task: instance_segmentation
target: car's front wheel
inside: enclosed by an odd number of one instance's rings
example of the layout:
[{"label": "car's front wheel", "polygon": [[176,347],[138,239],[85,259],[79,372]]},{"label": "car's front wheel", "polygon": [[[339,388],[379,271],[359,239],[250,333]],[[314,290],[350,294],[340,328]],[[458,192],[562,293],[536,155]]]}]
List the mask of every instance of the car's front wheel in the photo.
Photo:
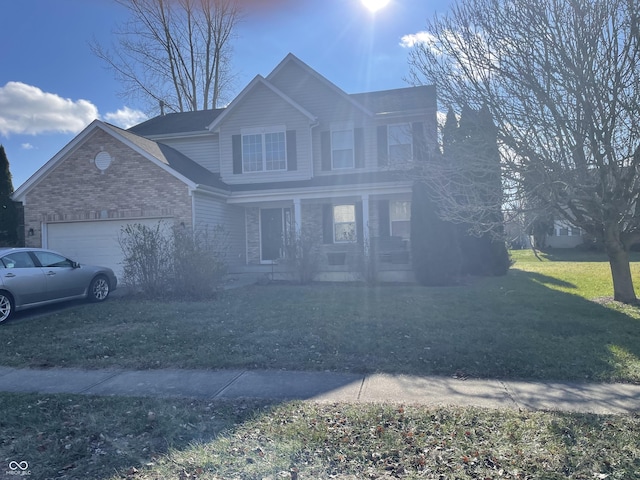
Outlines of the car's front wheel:
[{"label": "car's front wheel", "polygon": [[7,293],[3,291],[0,291],[0,323],[5,321],[9,319],[12,315],[14,310],[14,305],[12,297]]},{"label": "car's front wheel", "polygon": [[89,287],[88,297],[90,301],[95,302],[100,302],[106,300],[110,292],[110,286],[108,280],[105,276],[100,275],[94,278],[91,283]]}]

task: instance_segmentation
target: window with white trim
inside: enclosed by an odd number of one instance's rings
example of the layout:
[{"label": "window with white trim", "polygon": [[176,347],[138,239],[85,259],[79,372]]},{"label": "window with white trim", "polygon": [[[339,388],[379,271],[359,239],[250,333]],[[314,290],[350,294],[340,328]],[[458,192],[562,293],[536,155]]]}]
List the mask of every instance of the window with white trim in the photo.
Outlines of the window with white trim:
[{"label": "window with white trim", "polygon": [[553,235],[558,236],[582,236],[582,231],[580,228],[572,226],[568,222],[564,221],[555,221],[554,226]]},{"label": "window with white trim", "polygon": [[354,157],[354,133],[353,128],[343,128],[341,129],[336,129],[331,131],[332,166],[332,169],[349,169],[354,168],[355,164]]},{"label": "window with white trim", "polygon": [[388,125],[387,132],[388,156],[390,163],[404,163],[413,159],[413,143],[412,126],[408,123],[396,124]]},{"label": "window with white trim", "polygon": [[389,204],[389,215],[391,236],[400,237],[404,239],[410,239],[410,233],[411,201],[391,201]]},{"label": "window with white trim", "polygon": [[282,171],[287,170],[286,147],[286,139],[285,126],[263,128],[247,130],[242,131],[242,165],[243,173],[266,171]]},{"label": "window with white trim", "polygon": [[353,243],[357,241],[356,226],[356,221],[355,204],[349,204],[347,205],[337,205],[333,206],[334,243]]}]

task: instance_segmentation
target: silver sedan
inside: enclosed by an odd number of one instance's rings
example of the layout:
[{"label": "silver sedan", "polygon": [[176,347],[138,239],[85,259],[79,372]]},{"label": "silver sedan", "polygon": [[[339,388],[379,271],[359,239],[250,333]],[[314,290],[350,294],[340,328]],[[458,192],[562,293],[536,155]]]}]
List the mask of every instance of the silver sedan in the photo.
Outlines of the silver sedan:
[{"label": "silver sedan", "polygon": [[106,300],[110,292],[117,288],[117,278],[110,268],[80,264],[54,251],[34,248],[0,248],[0,322],[9,319],[15,311],[70,300],[86,298],[94,302],[100,302]]}]

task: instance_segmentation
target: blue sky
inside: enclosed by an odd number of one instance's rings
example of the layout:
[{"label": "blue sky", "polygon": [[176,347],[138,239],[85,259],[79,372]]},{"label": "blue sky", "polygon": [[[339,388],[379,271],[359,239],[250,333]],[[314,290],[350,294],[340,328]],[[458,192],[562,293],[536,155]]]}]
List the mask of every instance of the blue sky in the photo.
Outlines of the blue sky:
[{"label": "blue sky", "polygon": [[[94,38],[103,45],[111,44],[114,27],[127,18],[127,11],[111,0],[11,0],[2,2],[2,27],[0,31],[0,140],[8,156],[16,189],[69,142],[95,117],[125,128],[146,119],[138,106],[119,97],[120,86],[101,61],[90,52],[89,43]],[[446,12],[450,0],[390,0],[388,5],[374,14],[364,7],[361,0],[242,0],[245,4],[245,18],[236,30],[237,37],[233,42],[233,69],[237,76],[234,93],[238,93],[258,74],[265,76],[290,52],[348,93],[407,87],[409,42],[424,29],[428,17]]]}]

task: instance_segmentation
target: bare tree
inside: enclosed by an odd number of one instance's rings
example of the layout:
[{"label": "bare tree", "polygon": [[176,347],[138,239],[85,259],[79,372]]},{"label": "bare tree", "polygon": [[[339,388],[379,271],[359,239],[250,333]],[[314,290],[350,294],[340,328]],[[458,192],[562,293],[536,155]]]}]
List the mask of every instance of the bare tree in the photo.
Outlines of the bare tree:
[{"label": "bare tree", "polygon": [[110,49],[93,41],[91,47],[93,53],[105,62],[122,84],[122,93],[124,97],[140,99],[146,102],[150,110],[155,110],[161,105],[171,111],[179,112],[201,110],[213,108],[226,101],[233,77],[230,68],[231,42],[236,24],[241,19],[241,12],[235,0],[114,0],[130,11],[130,19],[114,32],[116,42]]},{"label": "bare tree", "polygon": [[[497,125],[504,175],[505,194],[516,205],[532,205],[548,211],[601,240],[604,244],[611,268],[615,299],[627,303],[636,302],[628,255],[630,247],[640,242],[640,214],[637,210],[640,193],[640,67],[639,0],[459,0],[447,15],[428,21],[424,42],[416,45],[410,56],[414,83],[434,83],[443,105],[488,107]],[[439,190],[446,197],[446,187]],[[455,203],[455,198],[449,195],[448,200]]]}]

